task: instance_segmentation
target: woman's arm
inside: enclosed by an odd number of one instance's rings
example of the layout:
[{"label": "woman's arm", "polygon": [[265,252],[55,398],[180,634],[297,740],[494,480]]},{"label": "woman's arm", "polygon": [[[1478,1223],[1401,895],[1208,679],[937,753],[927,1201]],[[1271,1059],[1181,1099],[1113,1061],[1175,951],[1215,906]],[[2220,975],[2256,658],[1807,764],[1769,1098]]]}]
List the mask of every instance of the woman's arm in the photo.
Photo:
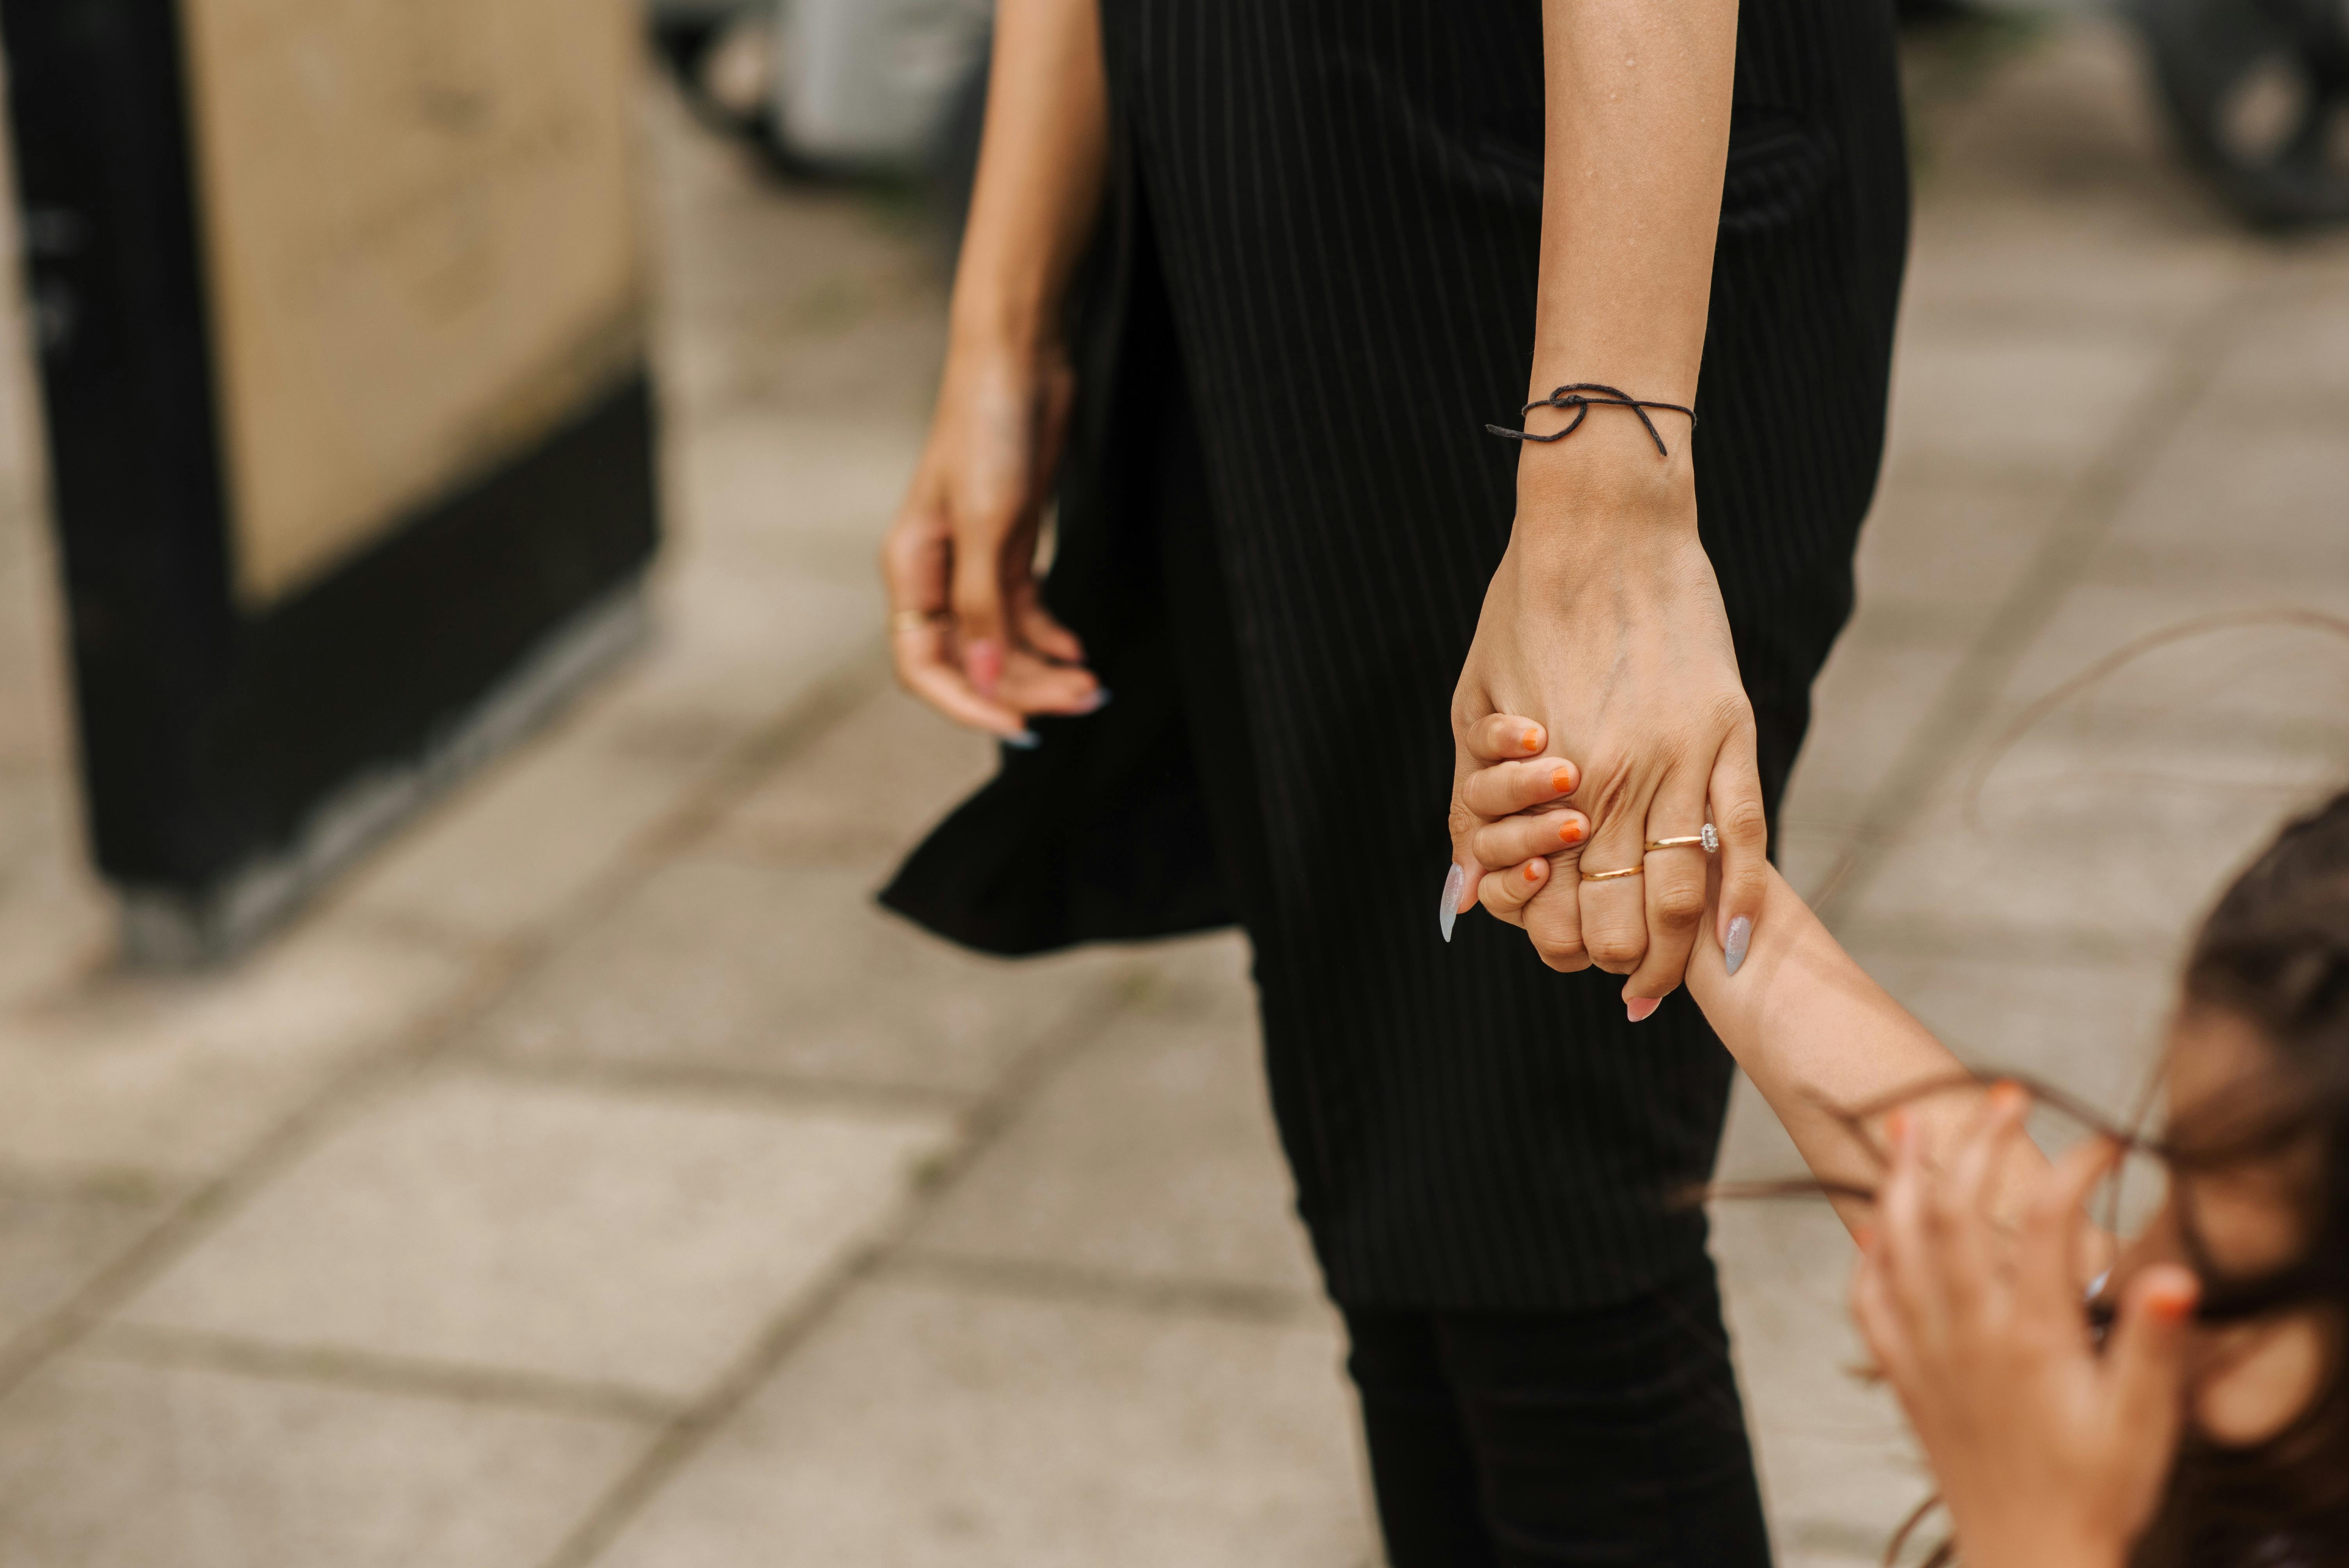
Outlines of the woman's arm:
[{"label": "woman's arm", "polygon": [[[1638,866],[1646,840],[1696,832],[1711,807],[1724,841],[1723,920],[1757,912],[1767,859],[1753,727],[1716,578],[1698,538],[1690,420],[1678,413],[1651,413],[1665,455],[1630,409],[1597,407],[1570,438],[1522,449],[1513,540],[1490,588],[1453,706],[1460,777],[1474,769],[1465,736],[1487,714],[1524,714],[1539,721],[1583,770],[1575,800],[1593,820],[1584,861],[1594,870]],[[1545,0],[1547,118],[1540,277],[1528,397],[1573,383],[1602,383],[1640,399],[1692,406],[1698,385],[1728,138],[1736,36],[1735,0]],[[1554,968],[1599,967],[1628,975],[1626,1002],[1645,1003],[1679,985],[1706,905],[1702,868],[1661,855],[1642,877],[1588,883],[1561,876],[1514,918]],[[1454,861],[1467,874],[1459,909],[1473,900],[1478,874],[1455,789]],[[1526,422],[1536,433],[1560,429],[1568,416],[1541,407]]]},{"label": "woman's arm", "polygon": [[1099,702],[1098,682],[1081,667],[1081,645],[1039,604],[1032,570],[1038,522],[1057,463],[1075,387],[1060,326],[1064,293],[1099,212],[1107,163],[1107,97],[1095,0],[1002,0],[997,8],[988,107],[978,175],[952,301],[950,346],[933,427],[906,500],[883,547],[882,564],[892,612],[892,647],[900,681],[952,719],[1019,740],[1030,714],[1085,712]]}]

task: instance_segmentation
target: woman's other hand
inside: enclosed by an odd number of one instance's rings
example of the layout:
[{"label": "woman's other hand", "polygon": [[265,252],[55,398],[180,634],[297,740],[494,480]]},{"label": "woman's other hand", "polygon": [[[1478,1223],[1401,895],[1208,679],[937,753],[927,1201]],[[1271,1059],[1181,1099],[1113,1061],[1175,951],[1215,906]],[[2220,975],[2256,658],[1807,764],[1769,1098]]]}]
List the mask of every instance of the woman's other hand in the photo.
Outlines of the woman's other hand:
[{"label": "woman's other hand", "polygon": [[948,362],[931,432],[903,508],[885,541],[881,561],[890,604],[892,653],[900,682],[949,717],[1019,744],[1029,738],[1027,719],[1034,714],[1082,714],[1099,706],[1102,694],[1077,638],[1042,609],[1034,568],[1040,524],[1060,455],[1073,396],[1073,377],[1059,346],[958,346]]},{"label": "woman's other hand", "polygon": [[995,11],[988,107],[973,201],[955,282],[949,352],[931,430],[906,500],[881,552],[896,674],[906,687],[952,719],[1030,746],[1030,715],[1089,713],[1104,700],[1076,638],[1041,609],[1035,571],[1038,537],[1073,406],[1074,377],[1059,332],[1064,293],[1100,210],[1108,156],[1107,96],[1096,0],[1000,0]]},{"label": "woman's other hand", "polygon": [[2093,1344],[2080,1294],[2079,1252],[2090,1241],[2085,1202],[2115,1158],[2111,1145],[2097,1140],[2073,1150],[2041,1178],[2019,1229],[2000,1227],[1992,1207],[2029,1102],[2023,1091],[2004,1084],[1992,1090],[1974,1123],[1941,1150],[1928,1150],[1917,1118],[1889,1123],[1894,1152],[1851,1292],[1853,1315],[1925,1448],[1968,1568],[2118,1568],[2154,1513],[2175,1454],[2183,1417],[2185,1331],[2198,1292],[2192,1274],[2171,1264],[2147,1268],[2129,1282],[2106,1346]]}]

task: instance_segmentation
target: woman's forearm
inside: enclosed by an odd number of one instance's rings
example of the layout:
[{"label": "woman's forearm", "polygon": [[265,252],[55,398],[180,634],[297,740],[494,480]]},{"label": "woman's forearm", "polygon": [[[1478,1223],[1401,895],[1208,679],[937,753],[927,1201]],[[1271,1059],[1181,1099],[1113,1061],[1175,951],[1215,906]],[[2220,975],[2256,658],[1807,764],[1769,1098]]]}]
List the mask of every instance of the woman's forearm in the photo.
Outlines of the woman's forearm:
[{"label": "woman's forearm", "polygon": [[[1635,397],[1692,405],[1702,360],[1728,137],[1736,39],[1736,0],[1545,0],[1546,170],[1536,330],[1528,398],[1571,382],[1616,386]],[[1571,515],[1577,549],[1588,550],[1593,527],[1695,526],[1687,420],[1679,415],[1655,415],[1671,456],[1660,459],[1637,419],[1625,410],[1600,410],[1568,442],[1526,448],[1519,477],[1521,528]],[[1530,428],[1555,429],[1565,417],[1545,409],[1533,414]]]},{"label": "woman's forearm", "polygon": [[957,343],[1030,345],[1055,332],[1061,298],[1099,211],[1107,165],[1107,92],[1095,0],[1002,0],[997,7],[988,106],[978,174],[954,291],[953,330]]},{"label": "woman's forearm", "polygon": [[[1952,1053],[1862,970],[1774,869],[1744,961],[1734,977],[1727,974],[1722,948],[1707,929],[1687,971],[1687,985],[1713,1026],[1788,1131],[1805,1161],[1820,1180],[1871,1189],[1882,1172],[1877,1156],[1837,1112],[1874,1106],[1908,1087],[1947,1078],[1963,1069]],[[1936,1097],[1913,1111],[1929,1124],[1970,1116],[1973,1107],[1964,1097]],[[1866,1204],[1838,1197],[1836,1205],[1848,1225],[1864,1219]]]}]

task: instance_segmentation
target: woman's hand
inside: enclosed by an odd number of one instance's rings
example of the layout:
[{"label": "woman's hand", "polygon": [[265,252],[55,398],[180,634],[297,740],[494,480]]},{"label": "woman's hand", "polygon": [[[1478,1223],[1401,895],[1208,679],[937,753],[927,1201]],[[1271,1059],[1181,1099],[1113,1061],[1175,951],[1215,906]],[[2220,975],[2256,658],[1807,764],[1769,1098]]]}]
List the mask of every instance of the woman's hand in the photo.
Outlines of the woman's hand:
[{"label": "woman's hand", "polygon": [[1889,1123],[1895,1151],[1851,1294],[1853,1315],[1922,1442],[1951,1515],[1967,1568],[2117,1568],[2156,1511],[2184,1418],[2183,1342],[2198,1284],[2189,1272],[2169,1265],[2147,1268],[2127,1284],[2111,1335],[2101,1353],[2091,1340],[2080,1295],[2078,1254],[2089,1237],[2084,1204],[2115,1157],[2111,1144],[2096,1141],[2071,1151],[2039,1181],[2018,1233],[2000,1230],[1991,1206],[2029,1101],[2017,1088],[1994,1088],[1975,1124],[1932,1161],[1912,1117]]},{"label": "woman's hand", "polygon": [[[1578,766],[1577,788],[1562,799],[1586,820],[1578,869],[1586,872],[1643,866],[1645,874],[1591,882],[1559,873],[1525,903],[1488,900],[1493,912],[1524,927],[1546,963],[1561,971],[1596,965],[1629,976],[1623,994],[1635,1020],[1682,981],[1707,903],[1707,855],[1695,846],[1646,851],[1649,841],[1697,835],[1710,817],[1721,834],[1720,942],[1739,959],[1767,882],[1767,839],[1755,755],[1755,734],[1715,575],[1695,531],[1692,487],[1683,458],[1668,466],[1633,446],[1624,460],[1646,463],[1630,495],[1584,492],[1563,500],[1520,493],[1550,511],[1594,510],[1609,517],[1604,527],[1576,527],[1552,517],[1531,534],[1523,521],[1492,583],[1454,696],[1455,778],[1451,816],[1454,863],[1464,875],[1454,908],[1465,909],[1494,864],[1476,850],[1481,813],[1463,793],[1471,776],[1537,727],[1540,749]],[[1628,418],[1614,445],[1645,436]]]},{"label": "woman's hand", "polygon": [[1034,570],[1038,536],[1073,405],[1074,377],[1058,331],[1065,289],[1100,209],[1108,156],[1107,89],[1096,0],[999,0],[995,10],[987,114],[968,225],[956,273],[950,350],[931,430],[905,502],[881,552],[896,671],[903,685],[952,719],[1030,746],[1029,715],[1089,713],[1105,699],[1076,638],[1041,609]]},{"label": "woman's hand", "polygon": [[949,717],[1019,744],[1032,743],[1026,723],[1030,715],[1089,713],[1102,701],[1099,682],[1083,668],[1080,641],[1041,608],[1034,570],[1039,525],[1060,457],[1074,392],[1066,354],[1054,343],[1034,348],[984,343],[957,346],[950,355],[931,432],[905,504],[884,542],[882,566],[890,604],[893,655],[900,682]]}]

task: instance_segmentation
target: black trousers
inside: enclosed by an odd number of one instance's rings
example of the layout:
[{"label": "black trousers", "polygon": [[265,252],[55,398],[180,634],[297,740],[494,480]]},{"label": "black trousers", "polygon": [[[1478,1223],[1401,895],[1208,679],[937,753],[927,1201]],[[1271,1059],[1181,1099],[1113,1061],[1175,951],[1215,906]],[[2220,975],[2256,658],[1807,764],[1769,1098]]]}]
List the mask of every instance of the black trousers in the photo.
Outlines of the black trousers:
[{"label": "black trousers", "polygon": [[[1520,1313],[1370,1308],[1340,1301],[1353,1345],[1348,1368],[1359,1388],[1381,1519],[1392,1568],[1525,1568],[1558,1563],[1630,1568],[1768,1568],[1769,1548],[1712,1263],[1698,1231],[1682,1266],[1629,1300],[1589,1310]],[[1246,728],[1237,722],[1241,678],[1188,401],[1170,376],[1150,412],[1158,438],[1150,481],[1157,573],[1174,615],[1174,640],[1195,760],[1234,905],[1247,918],[1259,971],[1280,961],[1276,927],[1261,920],[1267,846]],[[1276,1101],[1283,1095],[1286,1061],[1268,1052]]]},{"label": "black trousers", "polygon": [[1537,1315],[1345,1309],[1379,1511],[1392,1568],[1523,1568],[1563,1564],[1640,1568],[1767,1568],[1770,1549],[1711,1263],[1619,1306]]}]

